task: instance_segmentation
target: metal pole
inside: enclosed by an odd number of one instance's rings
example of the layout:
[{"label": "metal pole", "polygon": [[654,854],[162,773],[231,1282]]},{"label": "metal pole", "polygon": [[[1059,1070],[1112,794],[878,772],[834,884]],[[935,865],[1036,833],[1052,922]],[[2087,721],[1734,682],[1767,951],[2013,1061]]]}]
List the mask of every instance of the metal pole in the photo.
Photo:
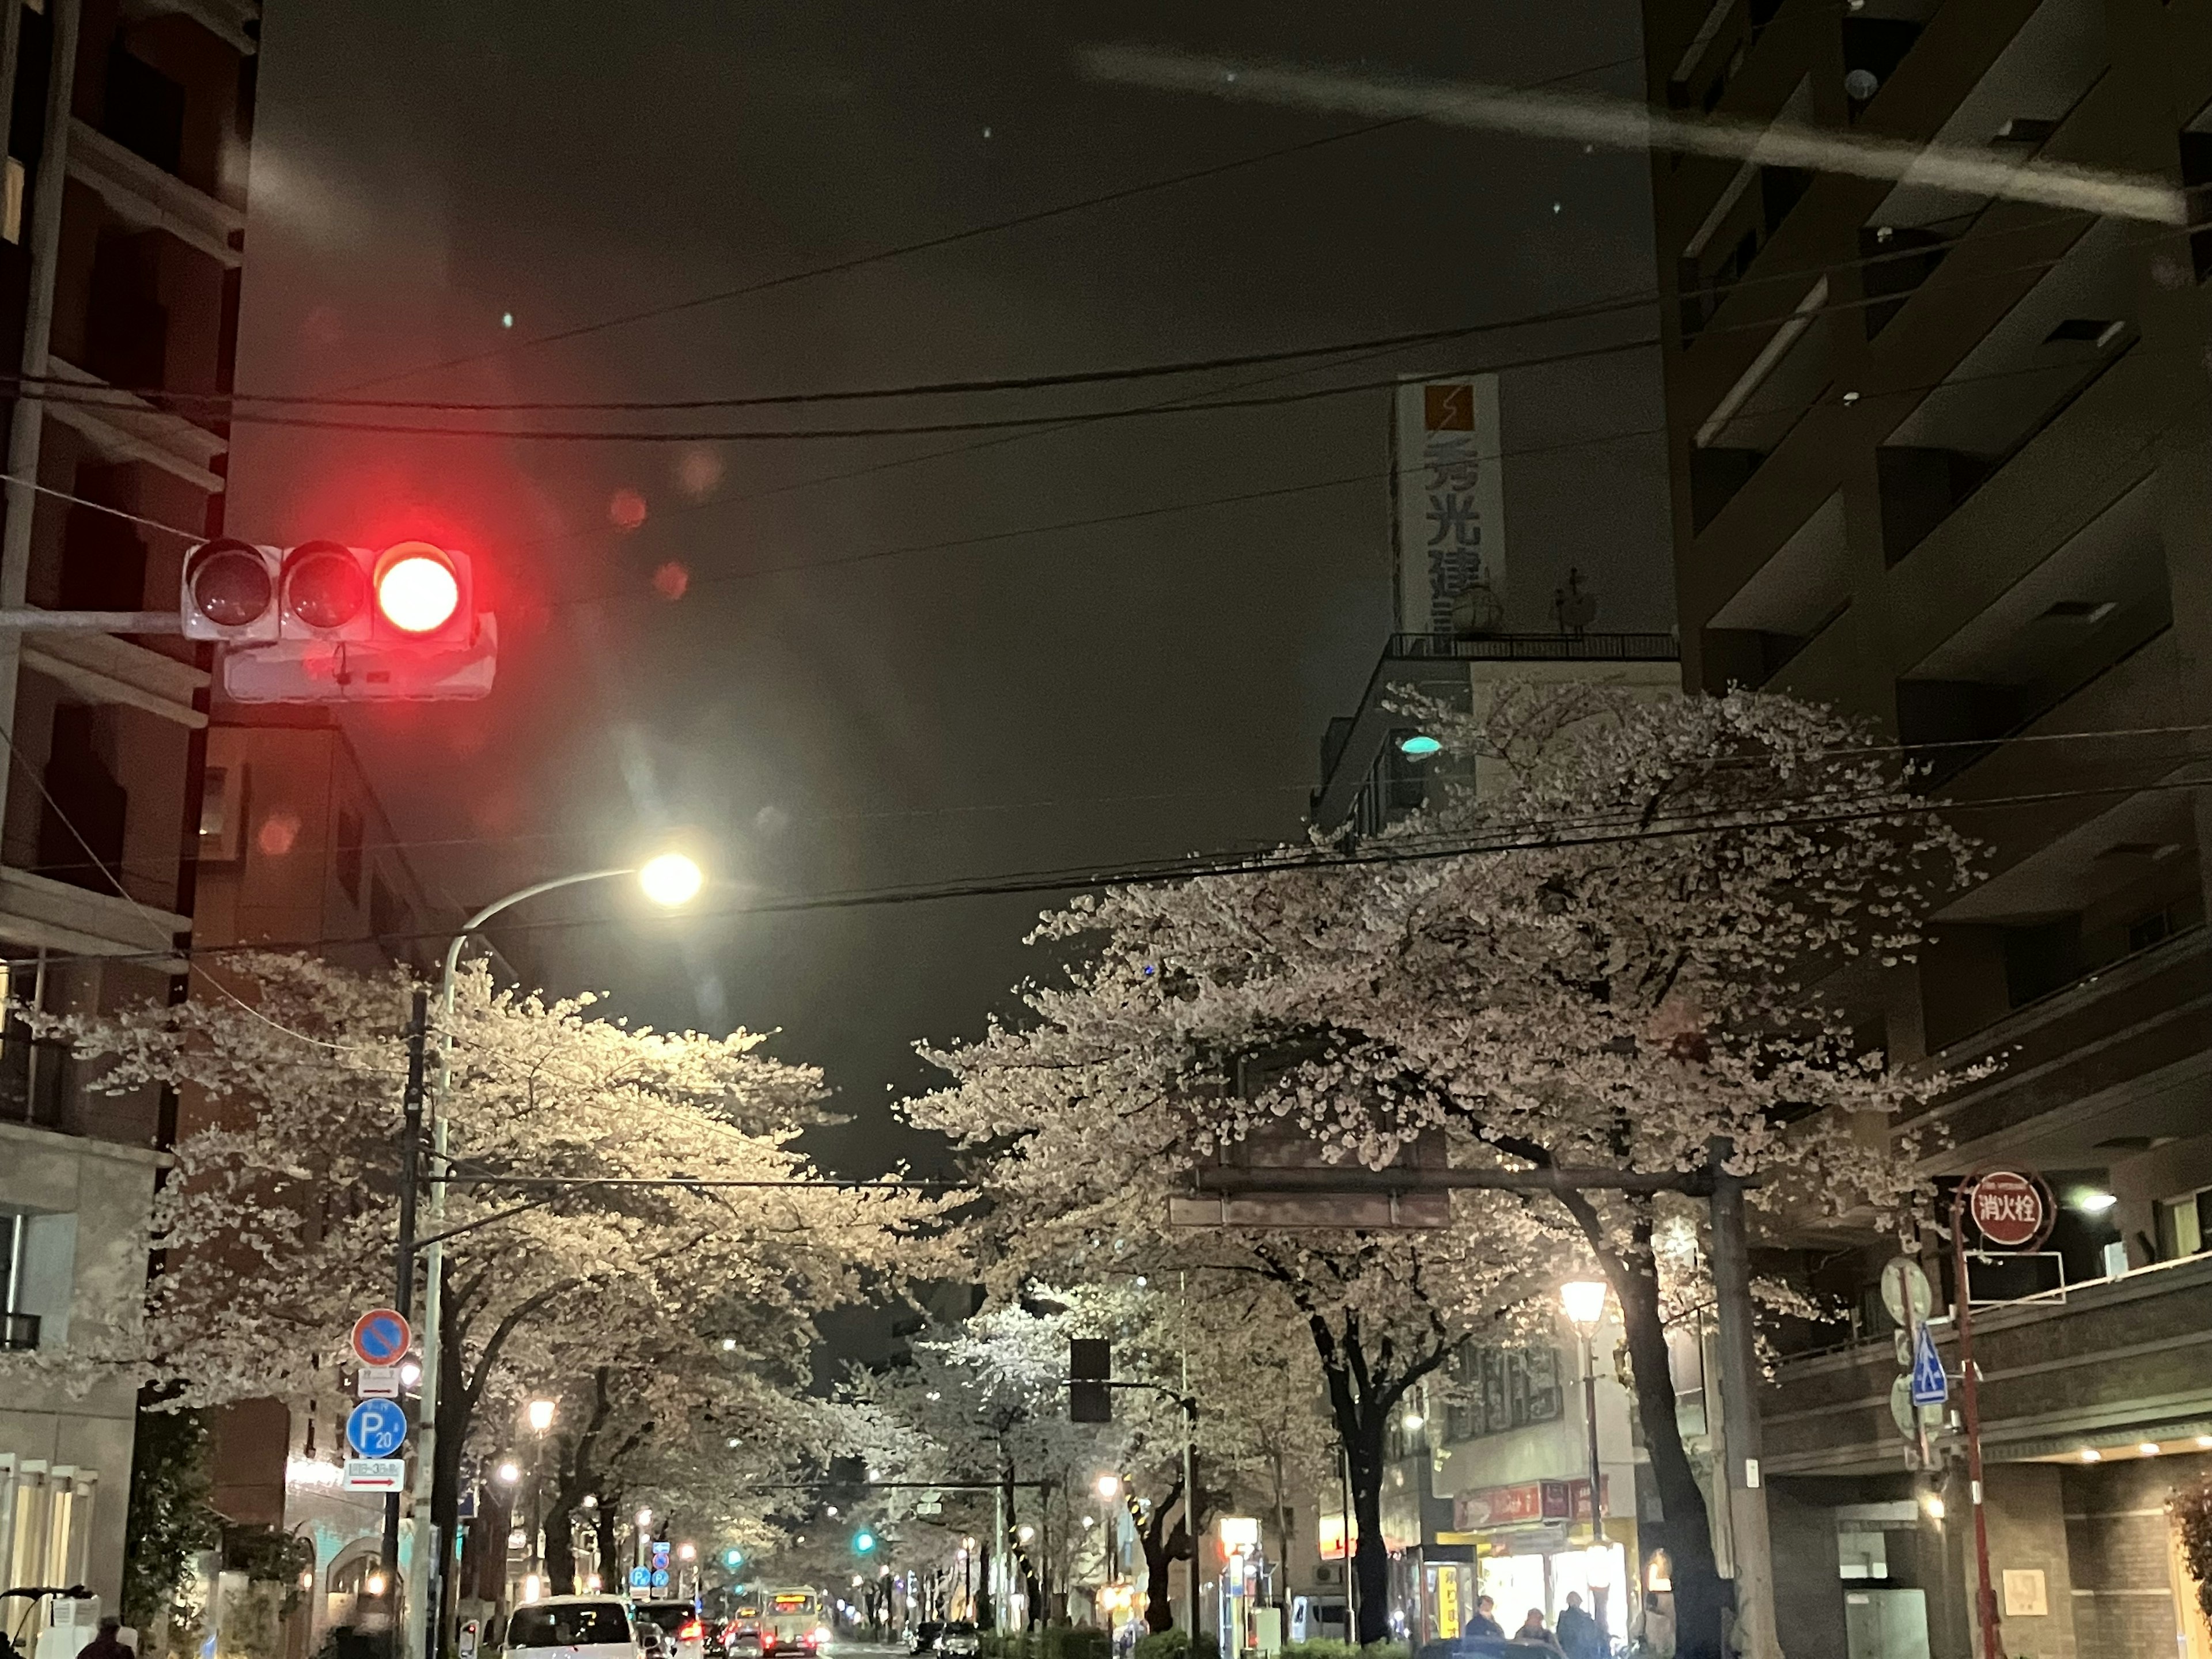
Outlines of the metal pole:
[{"label": "metal pole", "polygon": [[1977,1563],[1977,1613],[1984,1659],[2002,1659],[1998,1604],[1992,1584],[1984,1499],[1978,1371],[1973,1356],[1968,1261],[1964,1232],[1963,1201],[1966,1183],[1962,1182],[1953,1194],[1951,1227],[1954,1254],[1954,1319],[1959,1339],[1962,1409]]},{"label": "metal pole", "polygon": [[1192,1544],[1187,1590],[1187,1601],[1191,1655],[1196,1656],[1199,1631],[1200,1594],[1199,1589],[1200,1567],[1202,1558],[1198,1526],[1198,1499],[1194,1468],[1194,1445],[1198,1413],[1195,1399],[1187,1394],[1181,1401],[1185,1413],[1183,1468],[1186,1528]]},{"label": "metal pole", "polygon": [[1733,1526],[1737,1645],[1747,1659],[1779,1659],[1766,1499],[1760,1468],[1761,1437],[1757,1396],[1758,1368],[1752,1318],[1743,1178],[1729,1173],[1725,1164],[1734,1148],[1729,1137],[1716,1137],[1708,1144],[1711,1194],[1712,1261],[1723,1414],[1727,1427],[1727,1506]]},{"label": "metal pole", "polygon": [[1593,1328],[1581,1333],[1583,1340],[1589,1473],[1591,1510],[1591,1540],[1594,1547],[1602,1547],[1605,1541],[1601,1478],[1598,1438],[1597,1394]]},{"label": "metal pole", "polygon": [[[428,992],[420,987],[414,991],[408,1036],[408,1069],[403,1099],[394,1307],[404,1315],[412,1314],[416,1233],[416,1199],[419,1177],[428,1024]],[[396,1626],[401,1606],[399,1562],[400,1494],[395,1491],[386,1497],[381,1559],[386,1577],[387,1618]]]},{"label": "metal pole", "polygon": [[447,1183],[450,1138],[448,1110],[452,1077],[453,1017],[459,957],[471,935],[489,919],[514,903],[563,887],[635,872],[633,866],[582,872],[533,884],[496,900],[469,917],[450,943],[443,961],[440,985],[440,1066],[432,1115],[433,1153],[429,1175],[429,1218],[433,1237],[423,1252],[425,1261],[417,1462],[409,1527],[410,1571],[408,1576],[406,1626],[401,1650],[404,1659],[427,1659],[437,1648],[433,1636],[443,1596],[428,1593],[442,1566],[432,1517],[436,1452],[436,1422],[441,1392],[442,1287]]}]

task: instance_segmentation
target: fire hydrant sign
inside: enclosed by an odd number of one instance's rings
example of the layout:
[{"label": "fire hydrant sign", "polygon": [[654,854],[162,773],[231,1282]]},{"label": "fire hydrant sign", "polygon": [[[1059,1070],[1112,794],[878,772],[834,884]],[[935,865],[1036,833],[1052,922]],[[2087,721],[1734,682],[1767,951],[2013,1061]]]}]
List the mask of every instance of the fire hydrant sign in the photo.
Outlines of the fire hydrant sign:
[{"label": "fire hydrant sign", "polygon": [[2044,1233],[2046,1212],[2042,1190],[2037,1182],[2027,1176],[2010,1170],[1992,1170],[1979,1176],[1973,1184],[1968,1210],[1977,1229],[1987,1242],[2002,1249],[2016,1249],[2031,1247]]}]

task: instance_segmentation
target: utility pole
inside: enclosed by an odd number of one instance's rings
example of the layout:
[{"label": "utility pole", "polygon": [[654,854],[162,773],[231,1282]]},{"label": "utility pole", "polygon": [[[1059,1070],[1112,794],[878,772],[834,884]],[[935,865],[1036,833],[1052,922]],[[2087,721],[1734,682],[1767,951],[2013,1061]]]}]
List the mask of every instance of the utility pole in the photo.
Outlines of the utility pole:
[{"label": "utility pole", "polygon": [[[408,1066],[404,1093],[399,1172],[398,1237],[395,1254],[395,1308],[410,1317],[413,1312],[417,1194],[425,1087],[428,993],[419,986],[414,992],[408,1032]],[[398,1553],[401,1498],[395,1491],[386,1496],[381,1557],[389,1616],[396,1630],[401,1602]]]},{"label": "utility pole", "polygon": [[1726,1503],[1734,1544],[1737,1646],[1747,1659],[1780,1659],[1765,1491],[1760,1468],[1761,1438],[1757,1396],[1758,1366],[1753,1327],[1743,1177],[1729,1173],[1725,1165],[1733,1151],[1732,1139],[1722,1135],[1709,1141],[1712,1259],[1723,1415],[1726,1429]]}]

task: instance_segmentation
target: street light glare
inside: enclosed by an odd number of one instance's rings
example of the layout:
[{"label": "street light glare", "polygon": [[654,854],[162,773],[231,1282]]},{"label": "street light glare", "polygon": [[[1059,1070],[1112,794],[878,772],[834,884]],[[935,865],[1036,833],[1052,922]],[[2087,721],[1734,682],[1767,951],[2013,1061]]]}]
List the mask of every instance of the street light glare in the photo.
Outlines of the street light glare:
[{"label": "street light glare", "polygon": [[1110,1500],[1120,1493],[1122,1486],[1117,1475],[1109,1473],[1101,1474],[1097,1480],[1096,1486],[1098,1494],[1102,1498]]},{"label": "street light glare", "polygon": [[685,905],[698,894],[703,884],[703,873],[695,861],[683,854],[672,852],[659,854],[647,861],[638,871],[639,884],[647,898],[659,906],[672,908]]},{"label": "street light glare", "polygon": [[536,1399],[530,1401],[527,1407],[527,1419],[532,1431],[540,1434],[546,1432],[552,1425],[556,1409],[556,1402],[549,1399]]},{"label": "street light glare", "polygon": [[495,1470],[495,1477],[501,1484],[514,1485],[520,1480],[520,1471],[518,1464],[510,1460],[501,1462]]},{"label": "street light glare", "polygon": [[1561,1304],[1570,1322],[1585,1331],[1594,1328],[1603,1317],[1608,1286],[1602,1281],[1573,1281],[1562,1285],[1560,1291]]}]

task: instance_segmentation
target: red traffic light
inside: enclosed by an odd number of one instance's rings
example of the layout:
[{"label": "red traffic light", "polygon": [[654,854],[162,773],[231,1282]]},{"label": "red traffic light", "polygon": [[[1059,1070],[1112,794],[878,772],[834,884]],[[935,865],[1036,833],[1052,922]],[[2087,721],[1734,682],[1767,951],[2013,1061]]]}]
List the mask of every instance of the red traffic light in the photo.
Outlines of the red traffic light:
[{"label": "red traffic light", "polygon": [[475,608],[470,556],[426,542],[404,541],[378,553],[332,540],[308,540],[286,550],[218,538],[188,554],[181,577],[180,611],[186,636],[224,644],[222,672],[225,691],[239,702],[471,699],[488,695],[496,669],[496,618]]},{"label": "red traffic light", "polygon": [[452,555],[429,544],[417,541],[397,544],[378,556],[374,582],[377,606],[386,622],[405,635],[420,636],[435,632],[448,624],[460,607],[463,596],[461,580]]}]

